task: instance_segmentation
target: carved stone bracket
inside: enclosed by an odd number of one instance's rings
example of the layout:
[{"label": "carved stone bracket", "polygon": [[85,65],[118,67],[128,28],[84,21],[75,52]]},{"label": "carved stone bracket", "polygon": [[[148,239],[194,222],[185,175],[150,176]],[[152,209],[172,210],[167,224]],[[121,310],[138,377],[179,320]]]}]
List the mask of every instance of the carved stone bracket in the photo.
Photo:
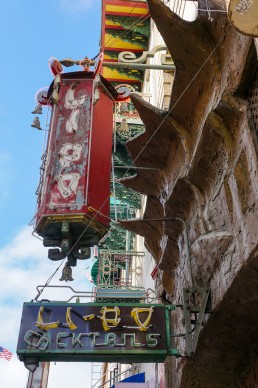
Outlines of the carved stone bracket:
[{"label": "carved stone bracket", "polygon": [[[118,57],[118,61],[123,63],[127,63],[127,62],[131,63],[135,63],[141,64],[145,63],[148,58],[154,58],[155,54],[158,52],[162,51],[166,51],[168,50],[166,46],[164,45],[159,45],[154,47],[151,51],[143,51],[142,55],[140,57],[136,57],[135,53],[128,51],[121,52]],[[172,58],[170,54],[162,54],[161,57],[161,65],[171,65],[172,61]]]}]

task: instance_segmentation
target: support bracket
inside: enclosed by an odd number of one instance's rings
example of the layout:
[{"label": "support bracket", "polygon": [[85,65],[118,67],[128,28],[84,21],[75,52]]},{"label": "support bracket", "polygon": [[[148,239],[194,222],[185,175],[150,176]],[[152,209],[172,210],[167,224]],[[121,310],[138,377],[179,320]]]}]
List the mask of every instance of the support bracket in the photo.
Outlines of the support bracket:
[{"label": "support bracket", "polygon": [[183,309],[185,325],[186,332],[185,336],[186,348],[186,355],[190,356],[194,354],[196,349],[199,336],[204,319],[206,313],[211,313],[211,291],[209,287],[203,288],[185,288],[183,291]]}]

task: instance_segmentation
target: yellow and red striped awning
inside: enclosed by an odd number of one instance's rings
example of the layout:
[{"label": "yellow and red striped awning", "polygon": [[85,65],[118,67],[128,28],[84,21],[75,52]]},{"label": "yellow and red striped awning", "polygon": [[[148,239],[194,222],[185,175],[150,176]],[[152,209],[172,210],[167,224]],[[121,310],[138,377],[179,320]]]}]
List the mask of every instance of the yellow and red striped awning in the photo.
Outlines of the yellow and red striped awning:
[{"label": "yellow and red striped awning", "polygon": [[[150,25],[149,13],[146,1],[111,0],[102,0],[102,22],[101,45],[101,49],[104,53],[104,61],[117,62],[119,53],[125,51],[130,51],[139,56],[148,49],[149,31],[149,23]],[[111,67],[102,67],[102,75],[110,82],[114,84],[129,83],[138,85],[138,90],[141,85],[143,78],[143,73],[141,70],[115,69]]]}]

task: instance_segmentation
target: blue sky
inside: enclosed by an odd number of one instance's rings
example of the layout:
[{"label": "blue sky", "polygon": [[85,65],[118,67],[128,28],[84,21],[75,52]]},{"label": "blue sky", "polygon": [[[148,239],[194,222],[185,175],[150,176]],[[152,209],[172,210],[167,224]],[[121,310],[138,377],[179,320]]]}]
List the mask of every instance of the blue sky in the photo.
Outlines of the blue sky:
[{"label": "blue sky", "polygon": [[[69,57],[78,59],[95,56],[99,50],[101,11],[101,0],[9,0],[1,3],[0,23],[1,51],[0,69],[1,79],[0,108],[0,266],[0,279],[1,283],[0,294],[0,345],[15,353],[10,362],[0,358],[1,388],[26,388],[27,372],[22,363],[18,361],[15,352],[23,302],[28,301],[35,297],[37,284],[44,284],[50,275],[55,271],[57,264],[47,259],[47,251],[38,240],[31,235],[32,230],[28,225],[34,214],[36,201],[35,191],[38,185],[40,161],[42,152],[44,133],[35,129],[30,126],[34,116],[30,113],[35,107],[34,95],[38,89],[51,83],[53,78],[48,67],[48,60],[52,55],[58,58]],[[49,388],[85,388],[90,387],[90,364],[59,364],[51,366]],[[88,290],[91,286],[86,277],[87,262],[80,262],[74,272],[75,281],[71,285],[77,290]],[[58,281],[61,274],[59,270],[52,283],[60,285]],[[50,298],[57,296],[50,293],[44,297]],[[44,127],[44,114],[40,121]]]},{"label": "blue sky", "polygon": [[80,59],[85,56],[93,57],[98,53],[100,34],[100,0],[10,0],[1,3],[0,24],[1,50],[0,71],[2,75],[0,101],[0,128],[1,132],[0,149],[0,177],[1,181],[0,200],[0,244],[6,244],[13,238],[23,225],[28,223],[34,214],[35,204],[35,198],[34,194],[38,182],[40,158],[42,151],[43,133],[30,127],[33,117],[30,112],[35,108],[34,94],[39,88],[49,85],[52,80],[52,76],[48,68],[48,60],[52,55],[58,58],[69,57]]}]

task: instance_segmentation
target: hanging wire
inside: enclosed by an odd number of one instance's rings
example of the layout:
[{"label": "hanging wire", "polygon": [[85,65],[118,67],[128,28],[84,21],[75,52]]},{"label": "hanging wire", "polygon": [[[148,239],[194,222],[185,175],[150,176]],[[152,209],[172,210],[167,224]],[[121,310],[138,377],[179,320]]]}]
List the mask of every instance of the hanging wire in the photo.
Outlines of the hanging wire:
[{"label": "hanging wire", "polygon": [[116,201],[117,203],[116,196],[115,182],[114,165],[114,158],[112,154],[112,177],[113,193],[114,203],[115,219],[116,223],[117,221],[117,210]]},{"label": "hanging wire", "polygon": [[[108,48],[112,48],[120,39],[124,37],[131,32],[135,31],[134,30],[133,27],[136,27],[140,20],[141,21],[143,22],[150,17],[150,15],[146,14],[148,15],[143,15],[138,18],[137,20],[133,22],[131,26],[122,33],[120,37],[116,38]],[[109,41],[113,39],[112,36],[101,50],[102,52],[106,47],[107,49],[107,43],[108,45]]]},{"label": "hanging wire", "polygon": [[93,61],[99,56],[100,52],[98,52],[92,59],[91,57],[91,61]]},{"label": "hanging wire", "polygon": [[208,14],[208,20],[211,21],[212,20],[210,10],[210,6],[208,4],[208,0],[206,0],[206,6]]},{"label": "hanging wire", "polygon": [[[144,146],[135,158],[131,163],[129,168],[126,171],[123,176],[124,177],[125,177],[129,170],[137,160],[141,154],[148,145],[157,132],[168,117],[172,111],[181,99],[192,83],[206,64],[214,53],[220,44],[223,40],[223,38],[221,38],[219,42],[216,45],[203,64],[196,73],[195,75],[185,88],[181,94],[167,113],[161,122],[148,140]],[[81,235],[76,242],[73,247],[77,244],[81,237],[85,232],[88,228],[91,222],[90,222],[82,233]],[[108,196],[100,208],[99,211],[101,210],[109,198]],[[95,218],[97,216],[94,216],[94,220]]]},{"label": "hanging wire", "polygon": [[[114,39],[114,40],[110,46],[108,46],[108,48],[112,48],[120,39],[124,37],[131,32],[135,31],[134,30],[133,27],[136,27],[139,21],[144,21],[151,16],[147,15],[141,15],[137,20],[132,23],[132,25],[121,34],[120,37]],[[101,49],[97,55],[90,60],[95,60],[100,54],[102,52],[107,48],[107,44],[114,38],[110,37],[108,41]]]},{"label": "hanging wire", "polygon": [[[144,150],[148,145],[153,138],[166,120],[172,111],[181,99],[185,93],[199,74],[203,68],[210,59],[219,46],[223,42],[224,37],[222,37],[217,43],[212,51],[201,66],[192,79],[187,85],[173,105],[167,113],[146,143],[131,163],[129,168],[124,173],[123,177],[125,177],[129,170],[138,159]],[[97,216],[105,205],[110,199],[109,195],[104,201],[93,217],[83,231],[76,241],[67,254],[68,256],[81,239],[85,233],[89,228],[94,221]],[[59,269],[63,264],[66,259],[65,258],[50,277],[49,277],[44,286],[33,301],[37,299],[42,293],[47,286],[51,281]],[[233,27],[229,26],[229,29]]]},{"label": "hanging wire", "polygon": [[[144,150],[155,135],[165,121],[168,117],[172,111],[181,99],[192,83],[206,64],[214,53],[224,38],[221,38],[219,42],[216,45],[213,50],[206,59],[202,66],[201,66],[192,79],[185,88],[181,94],[175,102],[171,108],[167,113],[159,125],[153,133],[142,149],[135,158],[132,162],[131,166],[134,164]],[[128,171],[128,170],[124,173],[126,174]]]},{"label": "hanging wire", "polygon": [[[148,17],[149,19],[150,15],[142,15],[142,16],[132,23],[129,28],[124,31],[119,38],[115,39],[109,47],[110,47],[114,46],[117,41],[128,34],[133,31],[133,27],[136,27],[140,20],[141,21],[145,21]],[[67,255],[70,254],[73,249],[83,236],[97,216],[97,215],[101,213],[102,208],[103,208],[110,197],[107,197],[100,208],[98,209],[93,217],[85,229],[81,234],[75,243],[71,248]],[[37,300],[44,290],[49,284],[55,275],[63,264],[66,259],[65,257],[53,273],[48,279],[43,287],[38,293],[34,300]],[[131,14],[140,2],[139,0],[127,15],[127,17]],[[107,46],[107,45],[112,38],[110,38],[100,52],[104,50]],[[46,138],[46,130],[45,133],[43,147],[45,150]],[[99,55],[99,53],[92,58],[92,60],[95,60]],[[48,119],[49,107],[48,109],[47,116],[47,121]],[[113,220],[112,221],[117,223],[117,219]],[[46,121],[46,127],[49,126]],[[33,219],[34,221],[35,217],[35,215]]]},{"label": "hanging wire", "polygon": [[198,12],[198,6],[197,1],[195,1],[193,2],[195,7],[197,10]]},{"label": "hanging wire", "polygon": [[182,16],[186,15],[185,14],[186,2],[185,0],[184,2],[183,11],[182,12]]},{"label": "hanging wire", "polygon": [[[73,249],[83,236],[97,216],[98,215],[102,213],[100,212],[106,203],[109,198],[109,196],[104,202],[101,207],[97,210],[95,214],[85,229],[79,237],[68,253],[67,255],[70,254]],[[140,20],[144,21],[151,16],[147,15],[142,15],[142,16],[132,23],[130,27],[123,32],[119,38],[115,39],[111,45],[108,47],[111,47],[122,37],[126,36],[129,32],[133,31],[132,27],[136,27],[136,26]],[[59,269],[63,264],[66,259],[63,259],[61,263],[54,272],[48,279],[43,287],[34,300],[37,300],[38,298],[51,281]],[[139,0],[136,4],[127,15],[127,17],[130,15],[140,2]],[[43,150],[45,150],[46,138],[46,134],[47,130],[44,130],[45,133],[43,145]],[[46,123],[46,127],[48,126],[49,128],[49,124],[47,124],[49,111],[49,107],[48,109]],[[104,50],[107,46],[107,45],[112,38],[110,38],[102,50]],[[93,60],[97,58],[99,56],[99,52],[93,59]],[[117,219],[113,220],[112,221],[117,223]],[[33,220],[34,221],[35,220],[35,216],[34,215]]]},{"label": "hanging wire", "polygon": [[198,11],[207,12],[210,14],[210,13],[215,12],[219,13],[223,13],[227,14],[227,11],[220,9],[221,10],[212,9],[206,10],[208,9],[202,9],[198,8]]},{"label": "hanging wire", "polygon": [[[120,39],[124,37],[131,32],[135,31],[134,30],[133,27],[136,27],[139,22],[139,21],[143,22],[151,16],[148,13],[147,15],[143,15],[141,16],[132,23],[129,28],[124,31],[118,38],[115,38],[110,46],[107,46],[109,42],[114,38],[110,37],[106,44],[103,46],[97,55],[91,59],[92,61],[96,59],[100,54],[102,52],[108,47],[108,48],[112,48]],[[137,6],[133,6],[135,7],[129,12],[126,17],[128,17],[132,12],[135,8]],[[138,3],[136,5],[140,3],[138,1]]]},{"label": "hanging wire", "polygon": [[[207,0],[206,1],[206,9],[199,8],[197,4],[197,1],[193,0],[194,5],[198,11],[212,13],[210,12],[226,13],[228,12],[222,8],[220,9],[212,9],[208,6],[207,1]],[[186,1],[188,0],[185,0],[185,5],[186,3]]]},{"label": "hanging wire", "polygon": [[37,301],[37,300],[42,293],[43,293],[44,289],[48,286],[55,275],[63,264],[66,259],[65,257],[62,261],[50,277],[49,277],[44,285],[40,291],[39,289],[39,291],[35,298],[30,301],[32,302]]}]

